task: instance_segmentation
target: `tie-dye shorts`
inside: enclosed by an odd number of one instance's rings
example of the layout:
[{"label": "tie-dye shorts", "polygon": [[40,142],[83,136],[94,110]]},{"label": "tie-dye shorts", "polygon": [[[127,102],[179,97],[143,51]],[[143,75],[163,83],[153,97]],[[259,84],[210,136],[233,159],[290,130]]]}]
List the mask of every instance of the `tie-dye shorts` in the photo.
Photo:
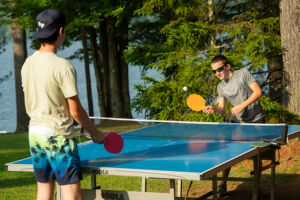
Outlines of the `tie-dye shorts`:
[{"label": "tie-dye shorts", "polygon": [[66,138],[61,135],[54,134],[56,133],[49,128],[42,126],[33,126],[29,128],[29,140],[30,152],[34,170],[35,177],[38,182],[49,182],[55,180],[57,181],[59,185],[64,185],[73,183],[77,181],[82,180],[82,173],[80,164],[80,160],[78,152],[77,143],[75,138]]}]

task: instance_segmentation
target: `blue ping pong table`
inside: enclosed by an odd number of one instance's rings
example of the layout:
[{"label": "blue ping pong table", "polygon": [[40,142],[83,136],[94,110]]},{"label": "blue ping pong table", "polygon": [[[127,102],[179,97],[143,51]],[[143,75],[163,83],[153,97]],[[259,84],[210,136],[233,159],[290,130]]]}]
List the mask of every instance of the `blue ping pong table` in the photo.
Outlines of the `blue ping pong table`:
[{"label": "blue ping pong table", "polygon": [[[284,124],[242,124],[220,123],[181,123],[171,124],[163,123],[139,129],[122,133],[124,141],[124,146],[123,151],[119,154],[111,154],[105,151],[103,145],[96,144],[90,141],[79,144],[79,152],[81,159],[82,169],[84,173],[91,174],[91,189],[83,189],[84,199],[105,199],[164,200],[168,199],[173,200],[181,196],[181,180],[212,180],[212,196],[217,199],[217,180],[224,180],[216,174],[246,159],[253,159],[254,163],[253,174],[250,178],[229,177],[225,180],[236,181],[249,181],[253,182],[253,200],[258,199],[259,195],[259,172],[271,167],[271,199],[275,199],[275,166],[280,163],[276,160],[275,152],[278,147],[277,141],[285,142]],[[142,177],[142,187],[140,192],[103,190],[99,189],[96,182],[96,175],[101,175],[103,174],[107,175],[130,176]],[[146,191],[146,182],[147,178],[170,179],[170,193],[155,193]],[[22,160],[6,164],[7,171],[33,171],[30,157]],[[260,141],[262,138],[273,142],[269,144],[276,144],[260,148],[255,148],[249,145],[255,141]],[[295,134],[300,132],[300,126],[289,126],[288,131],[288,136]],[[268,166],[259,166],[259,161],[264,159],[272,161]],[[175,180],[178,180],[178,194],[175,193]],[[58,190],[58,199],[62,199],[59,189]]]}]

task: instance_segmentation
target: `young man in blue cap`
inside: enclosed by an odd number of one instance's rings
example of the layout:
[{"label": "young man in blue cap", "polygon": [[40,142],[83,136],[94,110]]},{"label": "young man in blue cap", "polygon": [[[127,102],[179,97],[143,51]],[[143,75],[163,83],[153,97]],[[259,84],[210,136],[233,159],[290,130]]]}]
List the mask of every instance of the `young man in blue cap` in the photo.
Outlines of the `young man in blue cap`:
[{"label": "young man in blue cap", "polygon": [[[231,122],[236,123],[264,123],[266,122],[264,114],[261,106],[259,100],[262,94],[261,90],[256,80],[248,70],[243,68],[243,69],[232,71],[228,60],[225,56],[221,55],[217,55],[212,59],[211,66],[213,72],[221,81],[217,86],[219,101],[218,105],[216,107],[208,106],[203,111],[210,114],[213,109],[214,113],[224,114],[226,107],[226,100],[230,102],[234,106],[231,110]],[[223,180],[218,189],[218,193],[221,197],[227,195],[227,185],[225,180]],[[230,172],[230,168],[226,169],[222,173],[223,178],[227,178]]]},{"label": "young man in blue cap", "polygon": [[32,161],[38,187],[37,200],[48,199],[53,199],[54,191],[54,184],[56,179],[61,188],[63,199],[74,200],[82,199],[80,184],[82,177],[80,162],[73,126],[74,120],[88,131],[91,135],[94,142],[103,144],[105,135],[100,131],[97,130],[81,105],[78,95],[76,80],[76,72],[73,66],[66,60],[56,55],[57,49],[64,41],[65,37],[65,28],[66,22],[64,13],[54,9],[48,9],[40,13],[36,18],[37,29],[32,38],[38,39],[41,45],[38,51],[26,59],[21,71],[22,77],[22,86],[24,91],[26,111],[30,118],[29,131],[29,142]]}]

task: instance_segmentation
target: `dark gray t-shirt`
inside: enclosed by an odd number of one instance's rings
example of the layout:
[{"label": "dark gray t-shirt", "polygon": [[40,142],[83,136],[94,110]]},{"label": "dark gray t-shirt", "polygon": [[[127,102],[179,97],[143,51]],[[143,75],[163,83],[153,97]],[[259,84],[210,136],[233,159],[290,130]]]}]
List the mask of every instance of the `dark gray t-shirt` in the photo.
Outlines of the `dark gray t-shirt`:
[{"label": "dark gray t-shirt", "polygon": [[[228,101],[234,106],[239,105],[250,97],[253,92],[252,91],[249,85],[256,81],[250,72],[246,69],[241,69],[233,72],[231,78],[227,80],[222,80],[217,86],[219,98],[224,97]],[[256,101],[250,104],[244,109],[240,113],[239,115],[232,118],[232,121],[237,122],[256,122],[264,119],[264,115],[258,99]]]}]

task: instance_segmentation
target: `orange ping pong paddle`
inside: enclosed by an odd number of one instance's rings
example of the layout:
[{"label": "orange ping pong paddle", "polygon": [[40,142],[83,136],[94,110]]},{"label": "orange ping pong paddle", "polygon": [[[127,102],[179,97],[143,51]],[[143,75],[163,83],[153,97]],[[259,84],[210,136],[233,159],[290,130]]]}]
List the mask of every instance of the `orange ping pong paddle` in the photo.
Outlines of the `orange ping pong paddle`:
[{"label": "orange ping pong paddle", "polygon": [[[205,107],[205,99],[201,96],[197,94],[192,94],[188,96],[187,101],[186,101],[189,108],[194,111],[200,111],[204,109]],[[211,113],[213,113],[213,111],[211,108]]]}]

